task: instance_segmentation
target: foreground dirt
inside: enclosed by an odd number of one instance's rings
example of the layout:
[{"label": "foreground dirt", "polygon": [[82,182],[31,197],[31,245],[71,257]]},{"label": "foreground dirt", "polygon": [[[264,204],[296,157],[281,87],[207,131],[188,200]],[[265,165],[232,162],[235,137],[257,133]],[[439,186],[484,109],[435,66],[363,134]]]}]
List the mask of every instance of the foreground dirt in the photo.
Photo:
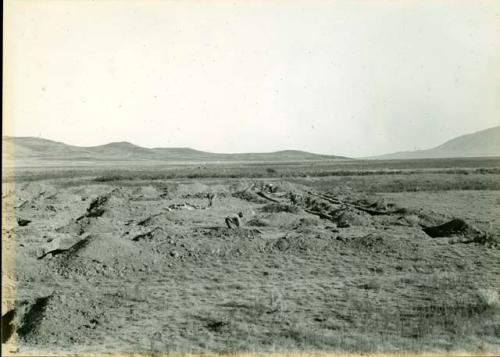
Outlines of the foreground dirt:
[{"label": "foreground dirt", "polygon": [[[308,187],[282,182],[276,182],[277,192],[264,194],[246,181],[200,183],[194,182],[127,182],[75,185],[68,180],[30,182],[4,188],[4,215],[9,224],[5,224],[2,233],[7,256],[15,256],[15,274],[2,278],[10,284],[16,283],[15,297],[4,304],[4,311],[15,310],[15,330],[10,340],[17,343],[8,352],[57,351],[77,352],[82,351],[284,351],[288,350],[367,351],[435,350],[499,351],[500,347],[500,327],[498,301],[500,263],[498,246],[500,193],[495,191],[450,191],[445,194],[411,193],[362,196],[349,191],[310,192]],[[422,228],[443,223],[459,217],[487,235],[487,239],[475,239],[473,231],[432,239]],[[240,211],[244,213],[244,228],[237,230],[224,228],[224,217]],[[300,195],[299,203],[293,207],[286,195],[292,191]],[[205,198],[209,191],[218,194],[211,208]]]}]

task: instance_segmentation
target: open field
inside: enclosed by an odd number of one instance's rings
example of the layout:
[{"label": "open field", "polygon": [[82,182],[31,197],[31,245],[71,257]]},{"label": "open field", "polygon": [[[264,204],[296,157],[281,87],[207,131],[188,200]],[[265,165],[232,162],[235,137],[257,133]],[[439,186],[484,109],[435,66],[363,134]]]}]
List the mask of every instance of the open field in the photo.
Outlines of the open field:
[{"label": "open field", "polygon": [[[55,351],[312,351],[500,351],[499,288],[500,191],[498,159],[468,159],[460,160],[423,160],[355,166],[361,163],[228,165],[153,167],[49,168],[22,168],[13,176],[3,176],[4,221],[3,230],[4,253],[16,256],[15,272],[3,278],[7,285],[16,284],[16,294],[5,306],[16,311],[16,331],[11,338],[18,343],[6,352]],[[427,228],[448,222],[457,217],[466,223],[440,237],[432,237]],[[244,215],[244,228],[226,229],[223,218],[240,210]],[[208,207],[206,193],[217,193],[212,207]],[[290,192],[300,195],[294,206],[287,196]],[[265,184],[271,183],[277,188],[266,191]]]},{"label": "open field", "polygon": [[28,162],[21,160],[4,163],[3,182],[39,180],[44,179],[93,177],[99,181],[128,180],[147,180],[225,178],[270,178],[350,176],[393,175],[411,175],[425,173],[466,175],[473,174],[500,174],[500,157],[490,157],[486,158],[429,159],[415,160],[334,160],[312,161],[258,162],[209,163],[205,162],[173,162],[169,163],[154,161],[85,161],[68,163],[63,161]]}]

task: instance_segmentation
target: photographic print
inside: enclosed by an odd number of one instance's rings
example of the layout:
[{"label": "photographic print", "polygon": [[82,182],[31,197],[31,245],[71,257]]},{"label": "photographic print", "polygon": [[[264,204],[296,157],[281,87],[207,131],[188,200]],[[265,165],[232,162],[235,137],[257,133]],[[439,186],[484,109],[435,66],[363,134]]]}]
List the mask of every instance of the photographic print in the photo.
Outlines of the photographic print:
[{"label": "photographic print", "polygon": [[165,356],[170,355],[377,356],[388,355],[479,356],[500,354],[500,78],[500,1],[490,0],[412,0],[232,0],[5,0],[4,7],[2,182],[2,356]]}]

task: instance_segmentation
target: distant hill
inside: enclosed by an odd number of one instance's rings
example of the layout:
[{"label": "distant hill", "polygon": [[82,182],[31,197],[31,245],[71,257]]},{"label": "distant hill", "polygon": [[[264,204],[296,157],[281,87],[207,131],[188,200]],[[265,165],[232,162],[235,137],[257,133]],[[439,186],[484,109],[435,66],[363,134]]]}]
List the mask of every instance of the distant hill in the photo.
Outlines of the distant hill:
[{"label": "distant hill", "polygon": [[301,151],[289,150],[266,153],[249,153],[227,154],[205,152],[187,148],[145,148],[126,142],[115,142],[103,145],[90,147],[79,147],[41,138],[29,137],[8,137],[4,136],[2,141],[3,155],[3,160],[15,160],[35,162],[56,161],[154,161],[177,162],[209,162],[222,161],[226,162],[243,161],[296,161],[345,159],[345,157],[329,155],[322,155]]},{"label": "distant hill", "polygon": [[496,127],[457,137],[448,141],[443,144],[431,149],[399,152],[372,157],[366,159],[413,159],[436,158],[474,157],[500,156],[500,125]]}]

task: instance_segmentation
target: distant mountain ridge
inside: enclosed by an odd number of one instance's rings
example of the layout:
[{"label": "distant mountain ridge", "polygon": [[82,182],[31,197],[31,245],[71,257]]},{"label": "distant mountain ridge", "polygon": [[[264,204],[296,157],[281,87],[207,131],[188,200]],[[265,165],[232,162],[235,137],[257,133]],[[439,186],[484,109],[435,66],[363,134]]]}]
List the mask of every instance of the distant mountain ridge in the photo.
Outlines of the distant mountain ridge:
[{"label": "distant mountain ridge", "polygon": [[[309,161],[349,159],[347,157],[331,155],[324,155],[295,150],[286,150],[264,153],[241,153],[229,154],[205,152],[189,148],[176,147],[172,148],[146,148],[127,142],[114,142],[98,146],[84,147],[69,145],[64,143],[36,137],[15,137],[3,136],[2,141],[2,159],[8,161],[14,160],[35,162],[60,161],[155,161],[166,162],[248,162]],[[475,157],[489,157],[500,156],[500,125],[495,127],[457,137],[431,149],[399,152],[365,158],[363,159],[415,159],[438,158]]]},{"label": "distant mountain ridge", "polygon": [[346,159],[346,157],[330,155],[324,155],[295,150],[287,150],[265,153],[243,153],[227,154],[206,152],[188,148],[146,148],[127,142],[114,142],[102,145],[89,147],[81,147],[41,138],[31,137],[12,137],[4,136],[2,139],[3,159],[10,160],[55,161],[103,161],[107,160],[114,161],[139,161],[144,160],[155,161],[180,161],[199,162],[222,161],[226,162],[239,161],[294,161],[317,160],[329,160]]},{"label": "distant mountain ridge", "polygon": [[405,151],[365,158],[368,159],[413,159],[436,158],[476,157],[489,157],[500,156],[500,126],[495,127],[479,131],[474,133],[463,135],[447,141],[439,146],[425,150]]}]

